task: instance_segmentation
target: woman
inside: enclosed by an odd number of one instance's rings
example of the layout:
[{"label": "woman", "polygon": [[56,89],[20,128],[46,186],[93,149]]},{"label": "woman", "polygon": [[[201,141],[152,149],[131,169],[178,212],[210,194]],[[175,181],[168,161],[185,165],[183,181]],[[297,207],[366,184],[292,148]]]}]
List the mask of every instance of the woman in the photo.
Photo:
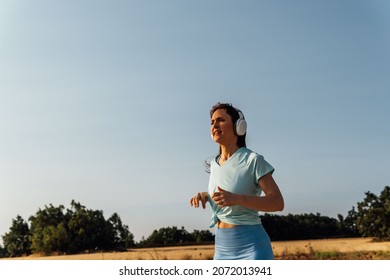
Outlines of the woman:
[{"label": "woman", "polygon": [[[215,227],[215,250],[214,259],[219,260],[246,259],[273,259],[273,253],[270,240],[262,225],[258,212],[260,211],[267,212],[282,211],[284,207],[284,201],[281,193],[272,176],[274,169],[262,156],[246,148],[246,122],[243,113],[228,103],[218,103],[210,110],[211,122],[211,135],[214,141],[219,144],[219,153],[210,163],[210,175],[208,192],[200,192],[190,199],[190,205],[198,208],[200,203],[204,209],[208,201],[213,211],[213,217],[210,227]],[[263,191],[264,195],[260,196]]]}]

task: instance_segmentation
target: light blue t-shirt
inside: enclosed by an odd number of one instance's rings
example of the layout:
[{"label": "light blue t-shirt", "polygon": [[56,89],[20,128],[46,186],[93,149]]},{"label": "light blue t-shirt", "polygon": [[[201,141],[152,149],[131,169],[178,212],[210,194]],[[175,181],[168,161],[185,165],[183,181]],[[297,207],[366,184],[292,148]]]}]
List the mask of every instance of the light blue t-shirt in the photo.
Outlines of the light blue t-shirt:
[{"label": "light blue t-shirt", "polygon": [[218,162],[218,156],[211,161],[210,166],[210,174],[208,190],[210,204],[213,211],[213,215],[210,228],[214,226],[219,220],[226,223],[238,225],[251,225],[260,224],[261,220],[257,210],[244,207],[239,205],[229,206],[221,208],[211,199],[211,194],[217,191],[218,186],[227,191],[238,194],[255,195],[261,196],[262,191],[258,183],[261,177],[269,173],[273,173],[274,169],[262,156],[245,147],[241,147],[225,162],[220,166]]}]

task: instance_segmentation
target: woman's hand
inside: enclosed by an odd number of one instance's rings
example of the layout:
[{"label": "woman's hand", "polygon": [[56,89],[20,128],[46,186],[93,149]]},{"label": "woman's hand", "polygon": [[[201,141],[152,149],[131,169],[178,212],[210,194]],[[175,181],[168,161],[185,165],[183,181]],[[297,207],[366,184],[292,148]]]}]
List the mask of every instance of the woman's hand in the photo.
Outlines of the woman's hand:
[{"label": "woman's hand", "polygon": [[199,206],[199,202],[201,202],[202,208],[204,209],[206,208],[206,204],[208,200],[208,193],[206,192],[200,192],[195,195],[195,196],[190,199],[190,205],[196,208],[200,207]]},{"label": "woman's hand", "polygon": [[238,195],[227,191],[223,189],[218,186],[217,189],[218,191],[213,193],[211,196],[211,197],[215,202],[218,206],[223,207],[235,205],[237,204],[237,201]]}]

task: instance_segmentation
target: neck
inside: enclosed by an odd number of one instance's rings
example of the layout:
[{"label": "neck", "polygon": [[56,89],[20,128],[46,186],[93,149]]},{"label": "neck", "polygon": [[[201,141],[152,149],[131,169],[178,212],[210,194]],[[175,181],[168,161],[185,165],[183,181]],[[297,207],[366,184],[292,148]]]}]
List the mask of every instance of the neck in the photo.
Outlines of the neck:
[{"label": "neck", "polygon": [[234,145],[227,146],[223,145],[220,146],[221,150],[221,155],[220,155],[223,160],[227,160],[229,158],[238,150],[238,146],[234,144]]}]

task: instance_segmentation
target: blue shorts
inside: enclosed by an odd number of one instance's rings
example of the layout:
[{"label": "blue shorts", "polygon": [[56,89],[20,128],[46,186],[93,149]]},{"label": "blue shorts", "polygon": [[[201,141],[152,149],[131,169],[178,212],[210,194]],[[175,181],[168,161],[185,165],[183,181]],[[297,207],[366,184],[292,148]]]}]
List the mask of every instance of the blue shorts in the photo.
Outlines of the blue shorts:
[{"label": "blue shorts", "polygon": [[261,224],[256,225],[241,225],[231,228],[215,228],[215,249],[214,260],[272,260],[274,257],[271,244],[270,239],[264,228]]}]

